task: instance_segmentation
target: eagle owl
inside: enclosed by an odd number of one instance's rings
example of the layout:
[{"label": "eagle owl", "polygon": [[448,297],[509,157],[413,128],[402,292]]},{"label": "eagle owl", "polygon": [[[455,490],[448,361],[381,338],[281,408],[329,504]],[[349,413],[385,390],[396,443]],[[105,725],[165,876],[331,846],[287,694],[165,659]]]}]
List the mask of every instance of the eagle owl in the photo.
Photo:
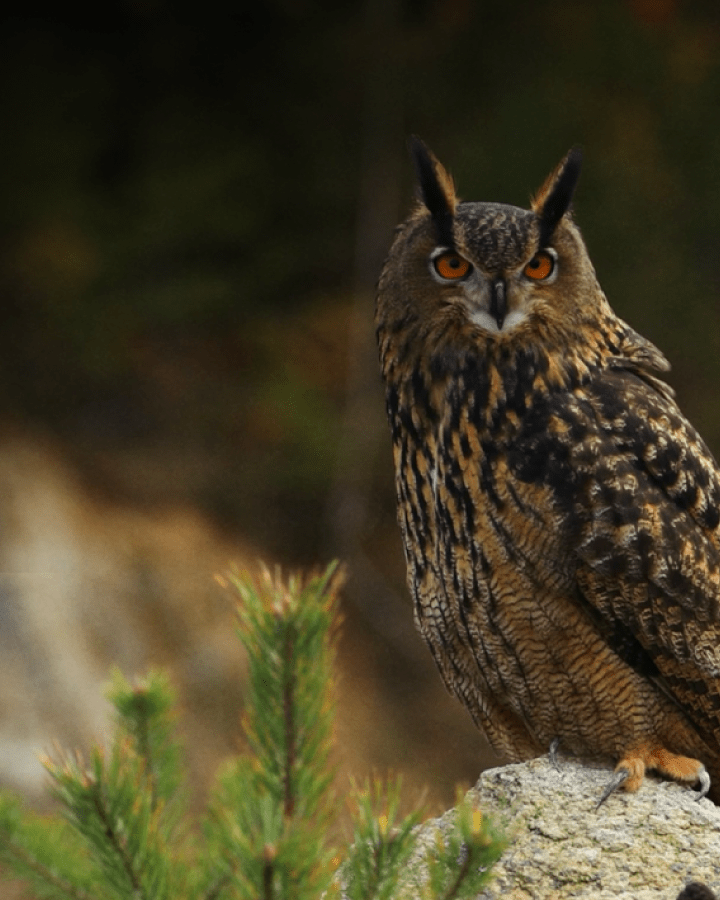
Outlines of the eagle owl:
[{"label": "eagle owl", "polygon": [[377,336],[393,443],[398,510],[416,622],[450,691],[462,701],[497,751],[519,761],[558,746],[570,754],[613,759],[618,764],[603,799],[619,786],[636,791],[647,769],[691,785],[720,803],[720,472],[707,446],[679,409],[662,376],[670,367],[661,353],[614,313],[601,289],[570,207],[581,164],[580,150],[572,150],[545,182],[528,210],[498,203],[460,202],[448,173],[420,141],[412,140],[420,202],[395,237],[379,281],[376,314]]}]

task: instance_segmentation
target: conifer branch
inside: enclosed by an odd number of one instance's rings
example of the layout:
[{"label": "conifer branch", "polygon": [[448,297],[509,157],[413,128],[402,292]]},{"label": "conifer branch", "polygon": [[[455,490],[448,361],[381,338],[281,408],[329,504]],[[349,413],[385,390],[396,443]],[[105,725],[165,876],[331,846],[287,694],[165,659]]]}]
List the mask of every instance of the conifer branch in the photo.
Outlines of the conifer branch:
[{"label": "conifer branch", "polygon": [[141,708],[147,705],[143,702],[145,698],[138,694],[138,706],[142,714],[137,716],[137,748],[139,755],[145,759],[146,767],[146,777],[149,785],[151,802],[150,803],[151,810],[155,811],[159,799],[157,777],[155,769],[155,764],[149,730],[149,717],[146,710]]},{"label": "conifer branch", "polygon": [[285,628],[285,636],[283,650],[285,665],[285,675],[283,687],[283,706],[285,741],[285,758],[283,778],[284,796],[284,813],[286,817],[291,818],[295,810],[295,803],[293,777],[296,750],[295,743],[295,717],[294,712],[296,680],[293,676],[293,636],[291,627],[288,623]]},{"label": "conifer branch", "polygon": [[491,825],[482,815],[481,810],[466,799],[458,801],[454,816],[454,824],[445,838],[438,832],[435,852],[429,860],[429,873],[428,896],[442,900],[456,900],[477,895],[487,881],[491,868],[506,846],[505,841],[495,833]]},{"label": "conifer branch", "polygon": [[127,848],[119,836],[110,815],[101,795],[101,783],[96,783],[92,795],[93,805],[99,821],[103,827],[105,836],[118,858],[132,888],[134,897],[136,896],[139,900],[148,900],[144,891],[141,879],[135,869],[127,852]]},{"label": "conifer branch", "polygon": [[16,859],[15,871],[25,869],[37,876],[44,886],[50,885],[56,888],[70,900],[96,900],[93,896],[80,887],[63,878],[56,870],[44,863],[24,847],[14,841],[7,839],[2,853],[5,858],[11,853]]},{"label": "conifer branch", "polygon": [[225,873],[216,878],[209,888],[204,892],[204,900],[216,900],[225,887],[227,887],[231,880],[229,874]]},{"label": "conifer branch", "polygon": [[274,900],[273,884],[275,871],[274,865],[276,854],[275,848],[271,845],[267,845],[263,850],[264,863],[263,868],[263,900]]},{"label": "conifer branch", "polygon": [[467,877],[470,867],[471,860],[473,855],[469,848],[463,858],[454,880],[446,892],[443,896],[442,900],[455,900],[458,896],[463,883]]}]

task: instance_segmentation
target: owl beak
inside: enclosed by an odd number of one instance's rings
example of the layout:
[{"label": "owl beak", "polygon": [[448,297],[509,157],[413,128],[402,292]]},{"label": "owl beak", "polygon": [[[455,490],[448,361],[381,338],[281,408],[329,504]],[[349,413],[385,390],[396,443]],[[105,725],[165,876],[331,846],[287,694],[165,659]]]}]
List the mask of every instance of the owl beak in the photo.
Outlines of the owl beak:
[{"label": "owl beak", "polygon": [[498,326],[498,330],[502,330],[502,328],[507,312],[506,286],[503,279],[497,279],[491,283],[490,313],[494,318]]}]

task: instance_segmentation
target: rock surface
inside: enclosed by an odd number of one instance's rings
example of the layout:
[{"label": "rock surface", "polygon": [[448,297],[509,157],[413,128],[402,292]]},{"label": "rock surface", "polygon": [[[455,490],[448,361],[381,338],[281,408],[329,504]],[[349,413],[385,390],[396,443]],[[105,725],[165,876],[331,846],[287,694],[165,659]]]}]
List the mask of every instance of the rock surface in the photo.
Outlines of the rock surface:
[{"label": "rock surface", "polygon": [[[720,808],[705,799],[697,801],[692,790],[648,777],[637,794],[615,793],[596,811],[597,801],[612,772],[610,768],[560,757],[557,769],[545,759],[487,770],[470,794],[485,814],[502,827],[511,844],[494,868],[490,885],[479,895],[478,900],[535,900],[571,898],[654,900],[674,900],[689,882],[703,882],[720,897]],[[421,826],[419,847],[411,868],[421,877],[423,851],[433,843],[438,828],[446,830],[453,818],[453,811]]]}]

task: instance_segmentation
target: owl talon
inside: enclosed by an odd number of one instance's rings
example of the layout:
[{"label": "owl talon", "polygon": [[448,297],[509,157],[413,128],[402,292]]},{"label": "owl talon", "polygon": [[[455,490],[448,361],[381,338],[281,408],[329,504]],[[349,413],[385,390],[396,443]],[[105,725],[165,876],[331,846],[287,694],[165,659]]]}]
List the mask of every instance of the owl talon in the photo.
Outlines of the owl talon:
[{"label": "owl talon", "polygon": [[558,771],[560,771],[560,766],[558,760],[557,753],[560,743],[560,738],[555,738],[551,743],[549,748],[548,755],[549,761],[554,768]]},{"label": "owl talon", "polygon": [[624,785],[630,776],[629,769],[622,768],[615,771],[611,779],[606,786],[596,806],[596,811],[609,797],[613,793],[619,788]]},{"label": "owl talon", "polygon": [[696,794],[694,799],[698,801],[707,795],[710,789],[711,784],[711,780],[707,771],[704,766],[698,775],[698,780],[700,785],[700,789]]}]

